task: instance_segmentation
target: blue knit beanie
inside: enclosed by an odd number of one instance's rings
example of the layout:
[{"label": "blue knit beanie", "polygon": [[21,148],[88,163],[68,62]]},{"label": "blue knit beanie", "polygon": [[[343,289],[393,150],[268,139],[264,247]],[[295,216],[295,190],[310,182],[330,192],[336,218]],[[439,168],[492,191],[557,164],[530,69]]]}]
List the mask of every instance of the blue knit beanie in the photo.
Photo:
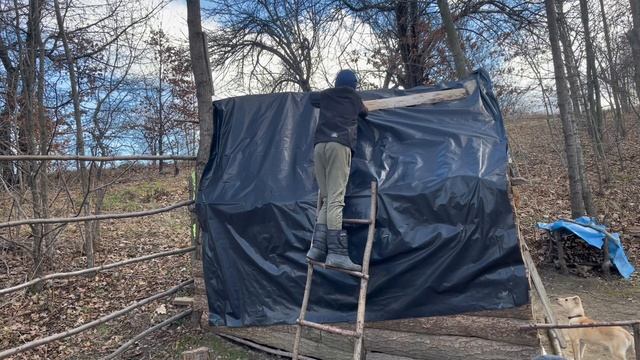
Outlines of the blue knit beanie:
[{"label": "blue knit beanie", "polygon": [[356,75],[354,71],[348,69],[344,69],[339,72],[338,73],[335,80],[335,87],[349,87],[355,90],[358,84],[358,80]]}]

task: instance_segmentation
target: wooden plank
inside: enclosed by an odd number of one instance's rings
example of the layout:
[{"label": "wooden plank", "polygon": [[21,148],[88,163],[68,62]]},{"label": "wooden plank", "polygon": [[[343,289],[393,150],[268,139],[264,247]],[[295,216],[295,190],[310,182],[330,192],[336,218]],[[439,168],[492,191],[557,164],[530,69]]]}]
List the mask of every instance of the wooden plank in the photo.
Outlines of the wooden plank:
[{"label": "wooden plank", "polygon": [[457,89],[451,89],[418,94],[409,95],[371,100],[364,101],[364,104],[370,112],[377,110],[413,106],[427,104],[432,104],[445,101],[450,101],[465,98],[468,94],[466,88],[459,88]]},{"label": "wooden plank", "polygon": [[[522,249],[523,259],[529,271],[531,279],[538,294],[542,304],[546,318],[553,324],[557,324],[556,318],[550,303],[546,290],[540,277],[534,262],[527,246],[523,243]],[[551,330],[563,349],[567,346],[562,332],[555,330]]]}]

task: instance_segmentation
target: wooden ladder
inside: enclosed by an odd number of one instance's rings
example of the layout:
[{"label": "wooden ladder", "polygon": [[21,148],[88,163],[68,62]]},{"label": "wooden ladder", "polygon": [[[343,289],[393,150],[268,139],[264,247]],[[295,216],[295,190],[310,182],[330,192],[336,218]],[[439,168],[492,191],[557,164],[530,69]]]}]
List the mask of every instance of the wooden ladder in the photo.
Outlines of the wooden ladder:
[{"label": "wooden ladder", "polygon": [[[368,224],[368,233],[363,258],[361,272],[347,270],[326,266],[322,263],[307,259],[308,267],[304,294],[299,318],[297,320],[297,326],[293,349],[292,360],[298,360],[302,329],[303,326],[309,327],[335,334],[352,337],[356,339],[354,347],[353,360],[361,360],[363,352],[364,328],[365,317],[366,299],[369,276],[369,267],[373,241],[375,233],[375,224],[377,209],[377,186],[376,182],[371,182],[371,192],[370,211],[369,218],[365,219],[343,219],[343,223],[356,224]],[[334,326],[317,323],[305,320],[306,313],[308,305],[312,279],[315,266],[337,271],[343,272],[361,279],[360,284],[356,324],[356,330],[352,330],[344,329]],[[321,203],[319,198],[318,205]]]}]

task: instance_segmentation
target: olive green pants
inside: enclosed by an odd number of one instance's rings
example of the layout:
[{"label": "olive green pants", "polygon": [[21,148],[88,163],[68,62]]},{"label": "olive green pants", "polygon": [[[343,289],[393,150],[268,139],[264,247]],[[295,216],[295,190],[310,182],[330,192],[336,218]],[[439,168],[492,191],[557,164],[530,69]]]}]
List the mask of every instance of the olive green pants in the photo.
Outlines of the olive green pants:
[{"label": "olive green pants", "polygon": [[350,171],[351,159],[351,152],[350,148],[339,143],[333,142],[315,144],[314,152],[315,174],[320,190],[320,195],[322,200],[322,204],[317,221],[318,224],[326,224],[329,230],[338,230],[342,229],[342,224],[345,193]]}]

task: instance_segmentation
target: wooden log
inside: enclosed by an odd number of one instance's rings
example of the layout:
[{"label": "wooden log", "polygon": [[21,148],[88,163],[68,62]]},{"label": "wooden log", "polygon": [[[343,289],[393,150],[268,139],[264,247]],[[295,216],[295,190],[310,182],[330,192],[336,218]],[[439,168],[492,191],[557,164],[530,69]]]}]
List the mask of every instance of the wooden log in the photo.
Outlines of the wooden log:
[{"label": "wooden log", "polygon": [[181,355],[181,360],[207,360],[211,359],[210,355],[210,351],[209,348],[205,347],[201,347],[196,349],[183,352]]},{"label": "wooden log", "polygon": [[[260,344],[279,349],[283,349],[289,352],[293,351],[293,336],[296,329],[291,325],[291,331],[285,332],[274,331],[271,327],[230,328],[214,328],[214,331],[222,335],[231,335],[243,339],[247,339]],[[300,341],[300,354],[321,359],[352,360],[353,343],[349,346],[342,347],[341,349],[334,346],[330,346],[322,342],[310,340],[303,336]],[[307,328],[302,332],[306,334],[309,331],[317,332],[315,330]],[[328,339],[331,334],[326,334]],[[317,331],[318,335],[321,332]],[[340,338],[344,337],[336,336]]]},{"label": "wooden log", "polygon": [[367,328],[374,328],[384,330],[394,330],[400,332],[412,332],[433,335],[449,335],[473,337],[519,345],[531,346],[534,347],[539,345],[537,331],[530,331],[525,333],[517,331],[520,327],[527,325],[529,321],[515,319],[488,317],[480,317],[460,315],[454,316],[445,316],[374,322],[367,323]]},{"label": "wooden log", "polygon": [[534,357],[538,351],[536,347],[520,346],[470,337],[452,336],[438,336],[410,333],[399,333],[394,331],[374,329],[368,329],[365,339],[365,345],[368,350],[417,359],[434,360],[438,359],[459,360],[466,360],[470,359],[479,360],[499,360],[528,359]]},{"label": "wooden log", "polygon": [[60,155],[52,154],[50,155],[4,155],[0,156],[0,161],[53,161],[57,160],[62,161],[124,161],[147,160],[196,160],[195,156],[163,155],[132,155],[110,156],[89,156],[67,155]]},{"label": "wooden log", "polygon": [[111,214],[105,214],[59,218],[51,218],[29,219],[17,220],[8,222],[0,223],[0,228],[31,224],[71,223],[94,220],[117,219],[139,217],[153,215],[169,211],[195,203],[195,200],[187,200],[165,207],[149,210],[134,212]]},{"label": "wooden log", "polygon": [[[510,359],[532,358],[537,352],[539,347],[517,345],[471,337],[443,335],[430,335],[417,333],[367,328],[365,332],[365,347],[368,351],[413,359],[476,359],[480,360],[487,359]],[[301,354],[322,359],[352,359],[353,340],[345,337],[328,333],[322,333],[314,329],[305,329],[301,341],[300,349]],[[292,349],[294,326],[270,326],[268,327],[234,328],[215,328],[220,332],[247,339],[276,348],[287,349]]]},{"label": "wooden log", "polygon": [[377,110],[412,106],[435,103],[460,99],[466,97],[468,94],[466,88],[459,88],[457,89],[451,89],[418,94],[409,95],[371,100],[363,101],[364,104],[370,112]]},{"label": "wooden log", "polygon": [[561,272],[563,274],[568,274],[568,270],[567,265],[565,258],[564,244],[560,235],[557,231],[552,234],[556,247],[557,251],[557,255],[560,266]]},{"label": "wooden log", "polygon": [[194,301],[193,297],[176,297],[172,300],[172,304],[178,306],[187,306],[191,307],[193,305]]},{"label": "wooden log", "polygon": [[488,310],[476,312],[470,312],[462,314],[461,315],[471,316],[488,317],[506,318],[526,320],[532,320],[533,316],[531,304],[527,304],[522,306],[514,308],[498,310]]}]

